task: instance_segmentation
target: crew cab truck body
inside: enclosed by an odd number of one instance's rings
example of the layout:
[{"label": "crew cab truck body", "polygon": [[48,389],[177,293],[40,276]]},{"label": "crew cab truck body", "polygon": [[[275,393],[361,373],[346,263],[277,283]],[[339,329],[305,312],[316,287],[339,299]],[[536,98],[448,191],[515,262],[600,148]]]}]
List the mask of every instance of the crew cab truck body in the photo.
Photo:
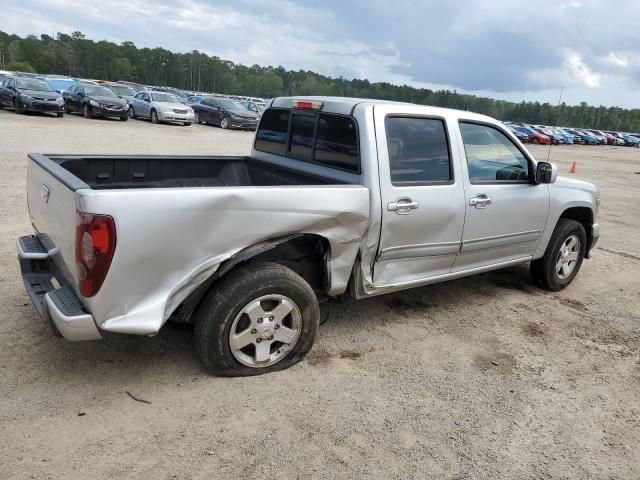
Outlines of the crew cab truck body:
[{"label": "crew cab truck body", "polygon": [[18,238],[18,251],[26,288],[38,312],[58,333],[71,340],[99,339],[104,332],[154,336],[168,320],[195,323],[195,347],[209,371],[223,375],[252,375],[285,368],[297,362],[312,346],[319,320],[319,302],[345,294],[363,298],[529,262],[534,280],[545,289],[558,290],[570,284],[599,237],[597,188],[586,182],[558,177],[555,165],[536,161],[512,133],[496,120],[469,112],[382,101],[328,97],[274,98],[263,115],[249,157],[29,155],[27,193],[34,235]]}]

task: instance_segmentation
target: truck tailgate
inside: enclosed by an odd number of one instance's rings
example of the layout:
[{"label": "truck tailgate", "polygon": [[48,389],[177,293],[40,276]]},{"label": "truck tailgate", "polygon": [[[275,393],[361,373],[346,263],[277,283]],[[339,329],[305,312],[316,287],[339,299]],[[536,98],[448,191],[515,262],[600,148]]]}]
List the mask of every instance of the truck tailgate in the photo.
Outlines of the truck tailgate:
[{"label": "truck tailgate", "polygon": [[39,160],[43,156],[31,154],[29,158],[27,176],[27,196],[30,218],[34,230],[45,249],[55,248],[56,252],[49,252],[52,260],[65,279],[66,283],[76,285],[76,274],[74,248],[76,217],[76,190],[83,187],[83,183],[64,169],[50,162],[45,168]]}]

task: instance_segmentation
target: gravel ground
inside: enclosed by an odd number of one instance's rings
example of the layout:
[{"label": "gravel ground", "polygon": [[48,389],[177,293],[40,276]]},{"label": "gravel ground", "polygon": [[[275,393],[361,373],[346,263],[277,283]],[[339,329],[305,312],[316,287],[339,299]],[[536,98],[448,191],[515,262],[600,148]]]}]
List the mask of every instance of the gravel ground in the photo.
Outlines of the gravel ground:
[{"label": "gravel ground", "polygon": [[[550,152],[563,173],[577,160],[577,177],[597,182],[602,192],[601,224],[604,238],[571,287],[559,293],[547,293],[532,286],[525,266],[358,302],[346,301],[336,304],[309,357],[288,371],[254,378],[226,379],[207,376],[192,352],[190,330],[166,328],[155,338],[118,338],[100,342],[74,343],[54,338],[36,316],[25,293],[16,262],[15,237],[30,232],[25,196],[26,152],[81,153],[247,154],[253,135],[203,126],[161,126],[139,121],[86,120],[73,116],[58,119],[0,111],[0,378],[0,478],[143,478],[166,479],[250,478],[435,478],[440,479],[521,478],[640,479],[640,188],[640,150],[631,148],[560,146]],[[547,158],[547,148],[531,148],[537,158]],[[150,403],[135,402],[127,392]]]}]

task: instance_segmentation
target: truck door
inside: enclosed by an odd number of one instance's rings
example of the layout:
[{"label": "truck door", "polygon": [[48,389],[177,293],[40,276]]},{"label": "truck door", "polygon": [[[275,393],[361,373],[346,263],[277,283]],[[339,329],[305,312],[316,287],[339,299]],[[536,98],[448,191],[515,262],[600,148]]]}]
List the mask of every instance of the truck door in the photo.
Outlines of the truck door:
[{"label": "truck door", "polygon": [[456,259],[452,271],[456,272],[474,268],[526,259],[533,254],[546,224],[549,210],[549,190],[547,185],[534,183],[534,162],[503,129],[495,125],[463,120],[459,123],[460,134],[459,139],[465,151],[463,172],[466,194],[466,213],[461,252]]},{"label": "truck door", "polygon": [[441,116],[423,115],[424,109],[418,106],[376,105],[374,112],[379,163],[379,170],[382,205],[382,226],[378,252],[374,269],[373,278],[375,286],[386,286],[416,281],[449,273],[460,248],[465,210],[459,147],[457,143],[451,141],[448,129],[452,119]]}]

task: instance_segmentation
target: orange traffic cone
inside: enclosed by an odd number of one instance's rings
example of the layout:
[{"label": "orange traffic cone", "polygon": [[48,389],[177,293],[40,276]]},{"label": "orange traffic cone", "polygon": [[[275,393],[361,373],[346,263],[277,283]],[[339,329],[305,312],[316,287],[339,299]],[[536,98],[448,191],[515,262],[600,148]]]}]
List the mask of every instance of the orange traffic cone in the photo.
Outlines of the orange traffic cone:
[{"label": "orange traffic cone", "polygon": [[576,172],[576,162],[574,161],[568,173],[573,174],[577,173]]}]

